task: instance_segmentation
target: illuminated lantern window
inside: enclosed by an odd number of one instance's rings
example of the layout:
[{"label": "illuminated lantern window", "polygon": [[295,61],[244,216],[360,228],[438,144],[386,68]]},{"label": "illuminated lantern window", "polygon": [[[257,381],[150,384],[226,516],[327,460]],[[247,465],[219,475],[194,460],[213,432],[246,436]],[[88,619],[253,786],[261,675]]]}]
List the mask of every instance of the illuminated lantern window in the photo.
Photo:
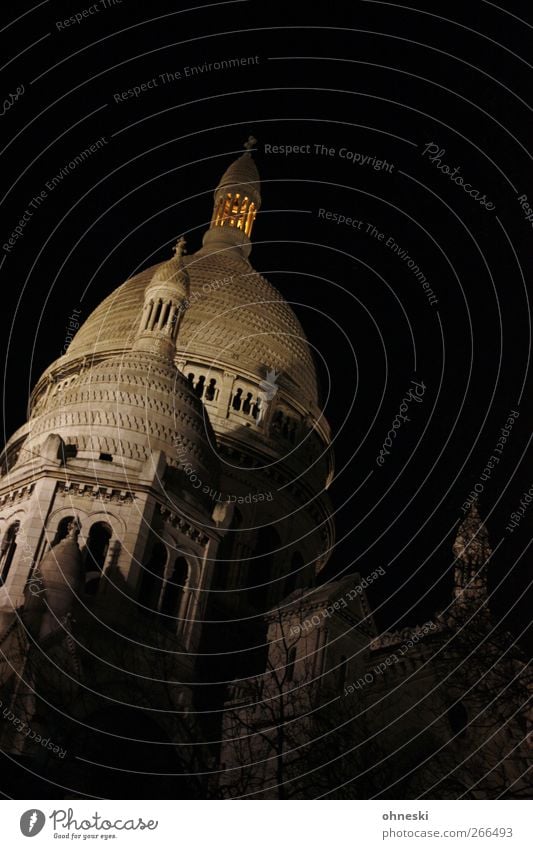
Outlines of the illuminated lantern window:
[{"label": "illuminated lantern window", "polygon": [[247,196],[242,197],[238,192],[234,194],[228,193],[219,199],[215,206],[212,222],[212,227],[222,227],[227,226],[242,230],[249,238],[256,213],[256,207],[253,201]]},{"label": "illuminated lantern window", "polygon": [[256,214],[256,209],[255,205],[252,201],[249,205],[246,217],[245,232],[246,236],[250,236],[253,224],[255,220]]}]

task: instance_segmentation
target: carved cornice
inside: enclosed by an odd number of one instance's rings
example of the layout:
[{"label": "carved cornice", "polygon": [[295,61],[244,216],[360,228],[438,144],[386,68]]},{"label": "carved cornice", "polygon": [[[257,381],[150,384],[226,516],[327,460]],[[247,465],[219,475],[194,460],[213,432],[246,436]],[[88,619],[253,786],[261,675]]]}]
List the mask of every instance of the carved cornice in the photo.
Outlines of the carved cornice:
[{"label": "carved cornice", "polygon": [[58,496],[67,497],[65,496],[87,497],[93,499],[99,499],[105,502],[126,503],[132,503],[135,497],[134,493],[128,490],[87,483],[68,481],[68,482],[58,482]]},{"label": "carved cornice", "polygon": [[205,547],[209,541],[209,537],[182,516],[177,513],[167,506],[160,504],[159,511],[167,523],[188,537],[193,541]]}]

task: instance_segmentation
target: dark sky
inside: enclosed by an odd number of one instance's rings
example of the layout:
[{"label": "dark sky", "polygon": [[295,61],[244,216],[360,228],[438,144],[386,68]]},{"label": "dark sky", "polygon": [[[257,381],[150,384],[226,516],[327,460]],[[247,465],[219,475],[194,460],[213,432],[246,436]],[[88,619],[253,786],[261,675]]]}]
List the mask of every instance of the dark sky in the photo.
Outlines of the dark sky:
[{"label": "dark sky", "polygon": [[[29,208],[22,235],[9,252],[2,248],[3,346],[7,353],[4,407],[7,433],[23,423],[29,388],[63,346],[68,315],[78,307],[84,320],[103,297],[132,273],[166,257],[177,236],[185,231],[191,252],[199,246],[210,216],[212,189],[251,131],[259,141],[256,157],[263,181],[263,207],[254,229],[253,264],[292,302],[317,353],[328,417],[334,430],[338,475],[332,487],[339,541],[327,574],[357,569],[363,576],[382,564],[388,573],[371,591],[372,604],[381,606],[380,623],[420,622],[446,603],[451,589],[451,545],[466,497],[481,477],[511,410],[520,412],[498,464],[484,484],[480,507],[497,550],[491,572],[496,614],[518,634],[530,619],[532,505],[512,534],[505,528],[533,481],[531,439],[530,309],[533,230],[519,199],[526,194],[533,207],[531,140],[531,11],[526,3],[411,3],[409,7],[377,2],[309,4],[226,2],[180,13],[175,3],[86,3],[82,1],[18,5],[4,12],[3,57],[2,170],[3,246]],[[426,386],[421,403],[412,401],[382,468],[375,461],[413,379]],[[46,186],[74,157],[103,136],[106,144],[50,191]],[[254,64],[219,71],[207,66],[236,57],[258,57]],[[406,255],[427,278],[438,302],[431,304]],[[304,145],[302,153],[276,154],[267,145]],[[454,170],[478,195],[477,200],[451,179]],[[140,96],[121,99],[117,95],[144,83]],[[60,23],[84,10],[87,16],[68,26]],[[356,227],[337,222],[340,215],[362,222]],[[205,69],[186,77],[185,67]],[[392,166],[377,171],[371,160]]]}]

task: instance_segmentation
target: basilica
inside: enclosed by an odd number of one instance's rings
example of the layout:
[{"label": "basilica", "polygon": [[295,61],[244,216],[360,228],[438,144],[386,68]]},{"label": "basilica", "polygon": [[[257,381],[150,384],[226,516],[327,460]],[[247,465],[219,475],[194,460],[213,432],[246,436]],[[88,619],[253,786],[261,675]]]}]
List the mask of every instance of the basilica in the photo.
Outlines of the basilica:
[{"label": "basilica", "polygon": [[5,793],[17,798],[365,798],[382,795],[392,798],[488,798],[526,793],[531,734],[524,699],[531,687],[520,657],[505,651],[507,636],[491,629],[486,577],[491,555],[488,534],[474,505],[459,529],[455,550],[455,594],[448,607],[418,628],[379,634],[365,594],[365,576],[353,574],[331,584],[321,578],[335,543],[333,513],[327,490],[334,474],[330,429],[321,408],[313,356],[302,326],[286,300],[250,263],[252,230],[261,204],[260,180],[249,139],[244,153],[229,165],[215,190],[211,223],[197,252],[189,252],[182,237],[165,261],[130,278],[101,302],[33,387],[27,421],[8,441],[0,461],[0,734]]}]

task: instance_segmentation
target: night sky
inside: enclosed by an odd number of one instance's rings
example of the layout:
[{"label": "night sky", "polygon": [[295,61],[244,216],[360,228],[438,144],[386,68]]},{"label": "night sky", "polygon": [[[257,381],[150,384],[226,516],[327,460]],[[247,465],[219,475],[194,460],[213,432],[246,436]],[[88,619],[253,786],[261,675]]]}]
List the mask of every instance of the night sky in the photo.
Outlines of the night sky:
[{"label": "night sky", "polygon": [[[325,410],[334,435],[337,475],[330,490],[336,512],[337,544],[327,570],[328,579],[356,569],[363,577],[382,565],[387,573],[369,592],[381,628],[423,621],[449,601],[452,584],[452,544],[466,498],[480,480],[511,412],[519,412],[498,462],[484,481],[479,506],[496,550],[489,577],[496,617],[528,647],[532,641],[520,635],[531,618],[530,575],[533,502],[512,532],[506,528],[533,480],[531,441],[531,295],[533,194],[531,140],[531,10],[526,3],[474,2],[457,7],[443,2],[320,4],[314,12],[306,4],[225,2],[180,12],[174,3],[84,3],[80,1],[17,5],[3,11],[2,225],[4,436],[24,422],[30,388],[64,346],[68,318],[76,307],[84,321],[96,305],[129,275],[166,258],[182,231],[194,252],[209,224],[214,187],[251,132],[258,139],[256,159],[262,178],[262,208],[254,228],[252,262],[291,302],[315,351]],[[382,466],[376,460],[410,387],[422,385],[420,401],[412,399]],[[65,168],[75,156],[102,138],[106,141],[79,168]],[[208,65],[237,57],[251,60],[237,68],[210,69]],[[21,237],[8,241],[26,213]],[[63,21],[86,10],[88,15],[66,26]],[[434,297],[430,298],[415,270],[422,272]],[[46,185],[66,169],[57,187]],[[123,93],[144,85],[138,96]]]}]

